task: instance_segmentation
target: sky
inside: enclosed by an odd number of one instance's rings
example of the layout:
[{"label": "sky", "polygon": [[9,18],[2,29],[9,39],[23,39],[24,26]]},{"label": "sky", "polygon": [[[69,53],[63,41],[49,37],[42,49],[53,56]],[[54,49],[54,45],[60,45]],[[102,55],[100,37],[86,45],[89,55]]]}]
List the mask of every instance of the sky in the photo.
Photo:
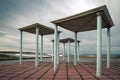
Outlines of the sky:
[{"label": "sky", "polygon": [[[20,36],[18,28],[24,27],[35,23],[39,23],[45,25],[49,27],[54,28],[54,25],[49,22],[55,20],[69,16],[86,11],[90,9],[104,5],[107,5],[107,7],[115,25],[111,29],[111,53],[114,54],[119,54],[120,50],[120,35],[119,37],[120,31],[120,7],[119,5],[120,1],[118,0],[0,0],[0,50],[15,50],[19,51],[19,42]],[[96,30],[93,31],[81,32],[78,33],[78,40],[81,40],[80,46],[81,54],[96,54]],[[23,34],[23,51],[35,51],[35,36],[36,35],[25,32]],[[54,39],[54,35],[46,35],[48,36],[44,36],[44,52],[47,53],[52,53],[52,43],[50,40]],[[105,53],[106,55],[107,44],[106,46],[107,38],[107,29],[103,29],[102,32],[102,53]],[[69,38],[74,38],[74,33],[63,28],[59,27],[59,31],[60,29],[62,32],[60,35],[60,39],[66,38],[71,37]],[[70,43],[71,47],[70,46],[71,54],[75,53],[74,52],[74,43]],[[63,44],[60,44],[60,53],[63,53]],[[67,54],[67,50],[68,44],[66,44],[66,52]],[[39,45],[40,43],[40,38],[39,40]],[[40,52],[40,48],[39,46],[39,50]]]}]

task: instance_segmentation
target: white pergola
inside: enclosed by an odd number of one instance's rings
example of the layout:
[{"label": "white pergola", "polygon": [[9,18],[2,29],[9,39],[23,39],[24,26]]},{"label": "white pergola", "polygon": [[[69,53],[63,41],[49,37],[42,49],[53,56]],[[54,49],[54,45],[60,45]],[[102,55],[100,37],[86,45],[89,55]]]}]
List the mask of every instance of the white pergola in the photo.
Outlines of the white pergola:
[{"label": "white pergola", "polygon": [[20,30],[20,59],[19,57],[20,62],[18,63],[22,64],[22,43],[23,31],[26,32],[27,32],[31,33],[36,34],[36,52],[35,63],[35,67],[38,67],[38,58],[39,44],[39,35],[41,35],[41,49],[40,56],[41,56],[40,60],[42,63],[43,59],[43,35],[55,34],[54,33],[54,29],[50,28],[38,23],[36,23],[22,28],[17,29]]},{"label": "white pergola", "polygon": [[[107,28],[107,68],[110,68],[110,55],[111,51],[110,38],[110,29],[113,25],[114,27],[114,24],[108,11],[107,7],[104,5],[105,6],[101,6],[97,8],[83,12],[84,13],[81,13],[71,16],[57,20],[51,22],[56,25],[55,28],[55,40],[54,38],[55,42],[54,52],[55,58],[56,56],[59,43],[56,42],[60,41],[56,38],[58,38],[58,26],[62,27],[63,28],[67,29],[75,33],[75,45],[74,64],[75,66],[77,63],[76,57],[77,51],[77,34],[78,32],[82,32],[86,31],[95,30],[97,29],[97,54],[96,69],[96,76],[99,77],[101,76],[102,61],[101,57],[102,51],[102,28]],[[56,66],[58,65],[54,64],[54,69],[55,71],[57,67]],[[54,60],[55,62],[55,59]]]},{"label": "white pergola", "polygon": [[[65,60],[65,44],[68,43],[68,49],[67,52],[68,50],[67,54],[68,52],[67,57],[67,62],[70,62],[70,43],[76,42],[75,41],[75,40],[71,38],[63,38],[65,39],[61,39],[60,38],[59,43],[63,43],[63,60]],[[79,45],[81,41],[78,41],[77,39],[78,44],[78,48],[77,59],[79,61],[80,47]],[[54,53],[54,40],[51,40],[53,44],[53,48],[52,61],[54,60],[54,55],[53,57]],[[59,62],[59,54],[58,52],[57,59],[57,65]]]}]

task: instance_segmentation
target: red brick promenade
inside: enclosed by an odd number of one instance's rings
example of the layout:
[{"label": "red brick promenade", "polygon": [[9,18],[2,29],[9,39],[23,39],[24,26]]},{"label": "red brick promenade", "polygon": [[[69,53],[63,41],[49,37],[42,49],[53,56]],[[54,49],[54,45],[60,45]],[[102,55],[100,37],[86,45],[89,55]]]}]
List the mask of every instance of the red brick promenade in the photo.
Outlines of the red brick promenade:
[{"label": "red brick promenade", "polygon": [[73,63],[66,63],[64,62],[60,63],[58,70],[55,72],[53,69],[53,63],[51,62],[44,62],[39,64],[41,65],[37,68],[34,67],[34,62],[30,61],[25,61],[27,62],[23,62],[22,66],[21,64],[20,66],[18,62],[17,62],[4,65],[1,65],[0,68],[0,80],[120,80],[120,62],[116,62],[112,63],[111,67],[110,69],[106,69],[106,65],[107,64],[103,63],[102,72],[102,76],[100,78],[96,78],[95,75],[95,66],[96,66],[94,62],[79,62],[77,66],[74,66]]}]

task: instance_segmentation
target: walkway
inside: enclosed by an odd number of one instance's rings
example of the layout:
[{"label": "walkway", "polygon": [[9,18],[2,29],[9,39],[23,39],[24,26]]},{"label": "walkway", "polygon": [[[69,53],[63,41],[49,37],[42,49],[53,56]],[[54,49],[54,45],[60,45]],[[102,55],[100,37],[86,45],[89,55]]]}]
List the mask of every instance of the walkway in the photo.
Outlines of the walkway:
[{"label": "walkway", "polygon": [[1,65],[0,68],[0,80],[119,80],[120,78],[120,62],[116,62],[112,63],[111,68],[112,69],[106,69],[106,64],[104,61],[102,69],[103,71],[102,75],[99,79],[95,77],[95,66],[96,64],[92,62],[79,62],[77,66],[74,66],[73,63],[66,63],[64,62],[60,63],[58,70],[55,72],[53,69],[53,63],[51,62],[46,62],[40,63],[39,67],[35,68],[34,66],[34,62],[30,61],[26,61],[21,65],[20,66],[18,62],[16,62],[10,63],[6,65]]}]

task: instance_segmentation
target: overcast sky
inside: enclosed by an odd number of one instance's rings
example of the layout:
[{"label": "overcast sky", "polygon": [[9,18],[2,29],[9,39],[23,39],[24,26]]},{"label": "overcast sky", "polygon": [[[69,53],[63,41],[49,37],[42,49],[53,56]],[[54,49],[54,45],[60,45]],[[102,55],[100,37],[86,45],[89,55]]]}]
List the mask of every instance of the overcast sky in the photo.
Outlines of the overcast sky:
[{"label": "overcast sky", "polygon": [[[17,29],[22,27],[36,23],[40,23],[49,27],[54,28],[54,25],[51,23],[49,22],[60,18],[61,18],[76,14],[93,8],[106,4],[108,8],[110,14],[114,22],[115,26],[111,28],[111,38],[112,54],[119,53],[120,51],[120,14],[120,4],[119,6],[120,0],[0,0],[0,50],[19,50],[19,32]],[[78,39],[82,41],[80,44],[81,48],[81,54],[87,53],[88,54],[92,54],[92,53],[96,54],[96,30],[93,31],[83,32],[78,33]],[[28,33],[24,32],[23,37],[23,51],[35,51],[35,35]],[[48,36],[44,36],[44,52],[49,53],[53,52],[52,51],[52,44],[50,40],[54,38],[54,35],[50,35]],[[70,31],[68,31],[64,29],[59,27],[59,31],[60,30],[64,32],[60,35],[61,40],[63,38],[69,37],[74,38],[74,33]],[[103,47],[103,53],[106,53],[106,29],[103,29],[102,35]],[[71,53],[75,52],[74,51],[74,44],[71,44]],[[64,52],[63,51],[63,46],[64,45],[60,44],[60,53]],[[67,48],[67,43],[66,46]]]}]

